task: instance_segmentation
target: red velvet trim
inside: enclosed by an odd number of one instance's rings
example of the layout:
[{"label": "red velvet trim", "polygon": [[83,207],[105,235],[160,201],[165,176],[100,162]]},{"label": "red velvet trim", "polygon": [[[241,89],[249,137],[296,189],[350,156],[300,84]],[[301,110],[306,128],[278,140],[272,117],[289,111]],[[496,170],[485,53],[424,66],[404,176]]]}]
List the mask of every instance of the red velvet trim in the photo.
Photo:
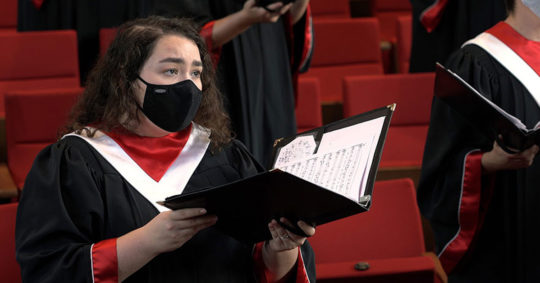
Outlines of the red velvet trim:
[{"label": "red velvet trim", "polygon": [[305,62],[307,59],[309,51],[312,47],[313,42],[312,35],[312,26],[311,9],[309,3],[306,10],[305,32],[304,39],[304,49],[303,47],[302,57],[300,61],[299,67],[304,66]]},{"label": "red velvet trim", "polygon": [[471,246],[472,241],[481,224],[483,217],[480,213],[482,194],[482,168],[481,161],[482,153],[478,151],[469,154],[466,158],[465,163],[461,201],[459,209],[459,221],[460,227],[459,234],[448,244],[446,248],[439,256],[442,265],[446,272],[450,273],[460,261]]},{"label": "red velvet trim", "polygon": [[504,43],[510,48],[520,57],[540,76],[540,56],[537,55],[540,54],[540,42],[530,40],[524,37],[512,28],[511,26],[504,22],[500,22],[488,30],[486,32],[491,34],[500,40]]},{"label": "red velvet trim", "polygon": [[310,283],[305,266],[305,264],[299,247],[298,250],[298,258],[297,262],[296,283]]},{"label": "red velvet trim", "polygon": [[158,183],[169,168],[179,155],[187,142],[191,133],[192,125],[179,132],[172,133],[163,137],[145,137],[130,133],[126,131],[120,131],[108,132],[107,135],[113,139],[149,176]]},{"label": "red velvet trim", "polygon": [[447,4],[448,0],[436,0],[435,3],[430,6],[421,13],[420,17],[420,21],[426,29],[428,33],[431,33],[438,25],[442,17],[442,15]]},{"label": "red velvet trim", "polygon": [[207,46],[208,52],[210,52],[214,66],[218,65],[221,54],[222,46],[214,46],[212,37],[214,25],[215,25],[215,21],[210,21],[203,26],[200,32],[200,34],[205,40]]},{"label": "red velvet trim", "polygon": [[35,8],[39,10],[43,4],[43,2],[46,0],[32,0],[33,5],[34,3]]},{"label": "red velvet trim", "polygon": [[92,257],[92,263],[94,282],[97,283],[114,283],[118,282],[118,265],[116,243],[116,238],[101,241],[93,245],[91,253]]},{"label": "red velvet trim", "polygon": [[[262,250],[264,246],[264,242],[260,242],[255,245],[254,251],[253,258],[255,265],[255,270],[259,280],[259,282],[264,283],[271,283],[269,282],[282,283],[287,282],[289,278],[286,276],[280,280],[276,281],[272,274],[266,267],[263,260],[262,254]],[[300,283],[310,283],[305,268],[303,259],[301,255],[300,248],[298,248],[297,272],[295,273],[297,274],[295,282]]]},{"label": "red velvet trim", "polygon": [[[298,104],[298,82],[299,72],[300,68],[304,65],[307,59],[309,51],[312,47],[313,42],[312,37],[312,23],[310,3],[306,8],[305,16],[304,41],[303,45],[302,56],[300,60],[299,59],[298,69],[292,70],[292,79],[294,94],[295,108]],[[288,13],[286,18],[285,16],[285,24],[287,33],[287,37],[289,41],[290,55],[290,65],[293,66],[295,61],[294,54],[294,37],[292,17]]]}]

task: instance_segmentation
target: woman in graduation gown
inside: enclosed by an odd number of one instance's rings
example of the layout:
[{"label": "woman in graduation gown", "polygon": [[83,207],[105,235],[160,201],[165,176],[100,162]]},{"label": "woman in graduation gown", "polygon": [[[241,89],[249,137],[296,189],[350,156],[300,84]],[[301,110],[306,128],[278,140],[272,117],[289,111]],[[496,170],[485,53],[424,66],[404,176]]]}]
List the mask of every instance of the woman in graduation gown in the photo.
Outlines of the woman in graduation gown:
[{"label": "woman in graduation gown", "polygon": [[[540,161],[538,157],[538,144],[519,152],[510,153],[504,150],[504,140],[495,142],[487,138],[443,102],[435,97],[433,102],[430,126],[425,151],[421,178],[418,190],[418,200],[421,211],[430,221],[434,234],[437,251],[444,268],[449,274],[449,282],[540,282],[540,205]],[[529,129],[536,127],[540,119],[540,88],[531,86],[540,84],[540,6],[525,5],[523,0],[516,0],[508,3],[511,10],[508,18],[470,41],[450,58],[447,67],[455,72],[487,98],[524,123]]]},{"label": "woman in graduation gown", "polygon": [[[27,177],[18,210],[16,232],[16,252],[24,282],[273,282],[278,280],[290,282],[308,282],[314,280],[313,254],[305,238],[284,229],[274,220],[267,225],[273,239],[263,243],[243,244],[212,227],[219,219],[200,208],[171,211],[155,203],[172,195],[191,192],[237,180],[257,173],[261,168],[240,142],[232,140],[214,81],[212,63],[203,40],[190,22],[185,20],[150,17],[123,24],[107,53],[92,72],[84,93],[75,107],[63,138],[40,153]],[[314,235],[314,228],[300,221],[299,225],[307,235]]]},{"label": "woman in graduation gown", "polygon": [[232,120],[233,129],[238,137],[264,166],[269,166],[273,144],[276,139],[296,134],[294,86],[296,82],[297,73],[308,68],[312,48],[311,19],[307,0],[297,0],[286,5],[276,1],[265,8],[256,5],[255,0],[155,0],[154,7],[158,15],[192,17],[201,25],[201,32],[214,56],[216,62],[220,88],[226,97],[226,107]]}]

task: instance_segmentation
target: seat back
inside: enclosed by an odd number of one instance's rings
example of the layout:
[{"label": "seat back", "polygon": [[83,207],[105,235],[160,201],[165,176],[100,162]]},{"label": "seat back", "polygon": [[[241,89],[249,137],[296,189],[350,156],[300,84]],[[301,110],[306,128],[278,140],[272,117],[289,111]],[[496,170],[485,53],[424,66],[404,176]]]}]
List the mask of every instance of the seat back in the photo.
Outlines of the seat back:
[{"label": "seat back", "polygon": [[118,28],[114,27],[115,28],[101,28],[99,31],[99,40],[100,56],[103,56],[106,52],[109,46],[114,39],[116,35],[117,31]]},{"label": "seat back", "polygon": [[369,211],[355,215],[319,226],[315,234],[309,241],[314,250],[316,263],[330,263],[411,257],[419,257],[425,251],[420,214],[416,202],[415,188],[411,179],[396,179],[395,180],[381,181],[376,182],[373,191],[373,202]]},{"label": "seat back", "polygon": [[318,127],[322,127],[322,119],[320,95],[320,88],[318,79],[312,78],[300,78],[298,82],[298,90],[297,105],[295,110],[297,123],[297,132],[299,133]]},{"label": "seat back", "polygon": [[311,65],[310,69],[305,73],[300,75],[300,77],[314,77],[319,79],[321,90],[321,102],[343,102],[342,85],[343,78],[348,75],[382,74],[383,70],[378,31],[378,21],[374,18],[354,18],[352,19],[314,19],[315,43]]},{"label": "seat back", "polygon": [[71,30],[60,30],[58,31],[22,32],[10,33],[0,33],[0,78],[0,118],[5,116],[4,96],[7,91],[18,90],[27,90],[48,88],[71,87],[80,87],[80,80],[78,62],[77,39],[75,31]]},{"label": "seat back", "polygon": [[434,81],[435,77],[434,73],[415,73],[411,74],[395,74],[364,76],[349,76],[344,79],[344,115],[347,117],[368,111],[374,108],[381,107],[393,103],[397,103],[397,108],[392,117],[391,126],[420,125],[425,125],[429,124],[431,103],[433,95]]},{"label": "seat back", "polygon": [[350,9],[350,3],[349,5],[350,0],[336,0],[332,1],[324,0],[311,0],[310,5],[313,17],[316,18],[350,18],[351,14]]},{"label": "seat back", "polygon": [[0,274],[0,281],[4,282],[15,283],[22,282],[20,268],[15,257],[15,232],[16,214],[18,203],[11,203],[9,204],[1,204],[0,207]]},{"label": "seat back", "polygon": [[43,148],[57,140],[57,135],[59,128],[67,122],[69,112],[73,105],[77,96],[81,94],[83,90],[79,88],[71,89],[55,89],[24,91],[14,91],[6,94],[6,129],[7,159],[8,167],[16,185],[20,190],[24,183],[25,178],[36,156]]},{"label": "seat back", "polygon": [[373,76],[363,76],[347,77],[344,81],[344,116],[347,117],[397,102],[396,110],[393,115],[380,164],[380,167],[405,166],[412,166],[417,167],[421,165],[427,132],[429,126],[431,103],[433,95],[434,79],[434,73],[417,73],[413,74],[400,74]]},{"label": "seat back", "polygon": [[395,42],[396,32],[395,28],[396,24],[397,18],[401,16],[412,15],[412,7],[410,1],[398,0],[375,0],[374,11],[375,9],[375,15],[378,19],[380,23],[381,39],[385,41]]},{"label": "seat back", "polygon": [[17,27],[17,6],[18,1],[16,0],[4,0],[1,5],[0,14],[0,31],[11,31],[15,32]]},{"label": "seat back", "polygon": [[408,15],[409,16],[401,16],[397,18],[396,27],[396,60],[399,73],[408,73],[409,71],[411,46],[412,44],[412,16]]}]

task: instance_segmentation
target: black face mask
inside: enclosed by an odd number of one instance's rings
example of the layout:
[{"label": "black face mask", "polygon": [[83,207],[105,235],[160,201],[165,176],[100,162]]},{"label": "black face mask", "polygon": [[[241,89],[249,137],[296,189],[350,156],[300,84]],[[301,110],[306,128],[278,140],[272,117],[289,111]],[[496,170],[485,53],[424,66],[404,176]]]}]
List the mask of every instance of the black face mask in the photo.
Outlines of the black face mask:
[{"label": "black face mask", "polygon": [[159,85],[151,84],[145,81],[139,76],[138,78],[147,86],[142,107],[137,105],[150,121],[162,129],[169,132],[176,132],[186,128],[191,122],[197,113],[202,97],[202,93],[191,80],[186,80],[170,85]]}]

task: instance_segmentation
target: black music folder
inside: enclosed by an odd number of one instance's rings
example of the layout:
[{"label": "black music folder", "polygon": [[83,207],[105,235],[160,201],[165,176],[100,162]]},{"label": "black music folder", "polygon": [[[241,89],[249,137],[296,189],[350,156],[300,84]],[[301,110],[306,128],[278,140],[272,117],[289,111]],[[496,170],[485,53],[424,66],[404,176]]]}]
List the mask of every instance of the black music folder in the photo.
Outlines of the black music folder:
[{"label": "black music folder", "polygon": [[[205,189],[197,192],[169,197],[160,204],[172,209],[205,207],[209,213],[218,215],[217,229],[245,243],[253,243],[271,239],[267,224],[273,219],[285,217],[293,223],[302,220],[313,225],[319,225],[348,216],[369,210],[371,203],[371,197],[378,166],[391,117],[395,108],[395,104],[387,106],[323,126],[294,136],[277,140],[274,145],[273,162],[273,169],[245,179],[217,187]],[[296,226],[286,228],[297,234],[302,235],[301,230]]]},{"label": "black music folder", "polygon": [[477,90],[452,71],[437,63],[436,70],[435,89],[434,94],[447,104],[454,110],[459,113],[471,124],[479,131],[486,135],[489,138],[496,141],[504,150],[510,153],[514,153],[528,148],[534,144],[540,145],[540,138],[539,123],[532,129],[527,129],[525,125],[518,119],[501,108],[485,97]]}]

